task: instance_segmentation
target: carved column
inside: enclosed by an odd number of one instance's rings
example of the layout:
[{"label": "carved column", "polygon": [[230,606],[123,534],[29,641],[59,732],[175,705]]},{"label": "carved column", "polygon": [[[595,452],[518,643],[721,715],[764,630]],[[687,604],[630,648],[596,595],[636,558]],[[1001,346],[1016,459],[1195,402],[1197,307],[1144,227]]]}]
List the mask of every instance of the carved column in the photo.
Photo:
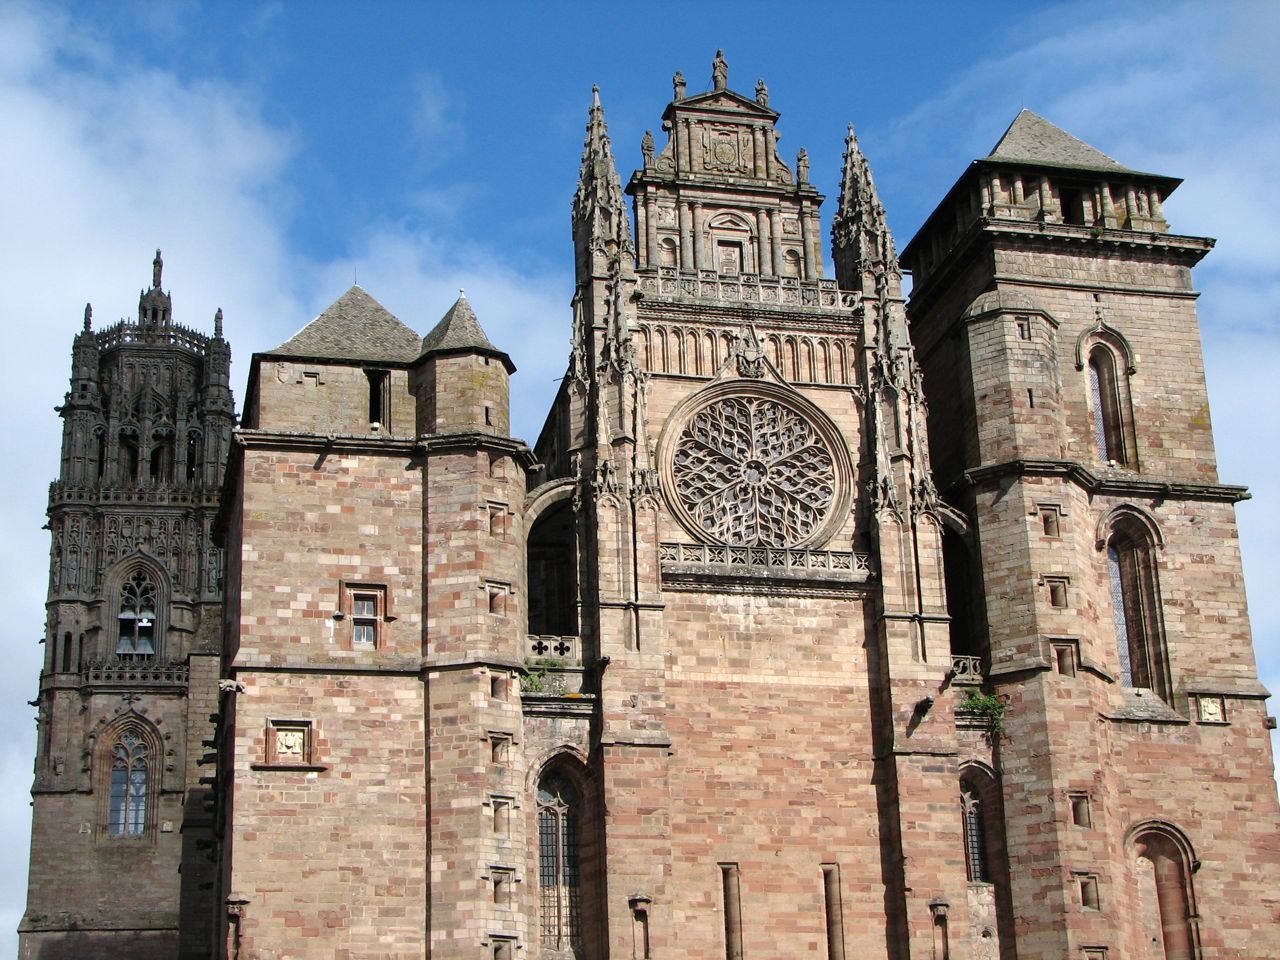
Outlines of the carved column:
[{"label": "carved column", "polygon": [[759,125],[752,127],[754,172],[755,176],[764,178],[766,175],[765,142],[764,132]]},{"label": "carved column", "polygon": [[824,268],[820,237],[821,233],[817,210],[811,208],[808,213],[809,235],[814,276],[820,280],[824,275]]},{"label": "carved column", "polygon": [[802,201],[799,218],[801,230],[802,246],[804,253],[804,262],[803,279],[808,280],[815,278],[813,259],[814,261],[813,240],[809,212],[809,206],[807,201]]},{"label": "carved column", "polygon": [[1049,219],[1053,214],[1051,209],[1052,199],[1052,195],[1048,178],[1041,176],[1038,184],[1041,214],[1042,219]]},{"label": "carved column", "polygon": [[781,216],[780,211],[776,208],[770,211],[770,236],[772,249],[773,271],[774,276],[782,276],[782,239]]},{"label": "carved column", "polygon": [[691,214],[689,203],[681,200],[679,207],[680,234],[681,238],[680,247],[680,266],[683,271],[689,271],[693,269]]},{"label": "carved column", "polygon": [[757,208],[756,214],[757,226],[757,257],[756,261],[757,271],[763,275],[773,275],[772,262],[772,256],[769,245],[769,222],[767,212],[762,208]]},{"label": "carved column", "polygon": [[648,201],[644,203],[635,203],[635,211],[637,222],[637,261],[640,268],[646,267],[649,247],[648,218],[649,210],[647,209]]},{"label": "carved column", "polygon": [[1025,199],[1023,179],[1020,174],[1014,174],[1012,181],[1013,203],[1019,205],[1024,203]]},{"label": "carved column", "polygon": [[705,227],[703,219],[703,211],[701,202],[694,202],[693,207],[693,246],[694,268],[699,271],[703,269],[705,264]]},{"label": "carved column", "polygon": [[657,229],[656,200],[652,194],[646,194],[643,207],[644,221],[644,242],[641,255],[641,266],[647,266],[651,259],[656,263],[659,259],[657,244]]}]

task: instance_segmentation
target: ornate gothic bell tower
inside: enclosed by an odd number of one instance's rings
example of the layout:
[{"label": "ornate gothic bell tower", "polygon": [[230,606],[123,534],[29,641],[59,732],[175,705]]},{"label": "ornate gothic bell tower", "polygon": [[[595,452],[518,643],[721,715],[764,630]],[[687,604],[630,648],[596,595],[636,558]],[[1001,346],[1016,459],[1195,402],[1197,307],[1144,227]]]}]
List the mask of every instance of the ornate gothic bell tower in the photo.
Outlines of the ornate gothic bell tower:
[{"label": "ornate gothic bell tower", "polygon": [[209,539],[235,413],[229,385],[230,352],[217,311],[212,337],[173,322],[171,295],[161,287],[163,261],[157,250],[150,288],[140,294],[137,317],[94,331],[90,306],[73,344],[70,389],[59,411],[64,423],[60,476],[51,486],[48,512],[52,543],[44,663],[38,697],[40,731],[33,789],[34,814],[28,907],[20,929],[22,957],[186,956],[199,954],[211,920],[212,865],[207,857],[210,818],[200,765],[209,733],[208,715],[216,706],[220,637],[221,555]]}]

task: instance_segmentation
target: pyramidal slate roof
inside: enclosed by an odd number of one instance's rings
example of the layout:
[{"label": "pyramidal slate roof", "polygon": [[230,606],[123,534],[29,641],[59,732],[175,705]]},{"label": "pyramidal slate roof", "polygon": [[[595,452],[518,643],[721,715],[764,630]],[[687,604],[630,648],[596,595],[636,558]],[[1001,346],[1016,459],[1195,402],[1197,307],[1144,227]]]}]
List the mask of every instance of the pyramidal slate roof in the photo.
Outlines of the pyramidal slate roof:
[{"label": "pyramidal slate roof", "polygon": [[464,292],[460,290],[459,297],[434,328],[421,341],[420,356],[462,353],[475,353],[499,358],[507,367],[510,374],[515,369],[508,355],[494,346],[486,336]]},{"label": "pyramidal slate roof", "polygon": [[1135,173],[1128,168],[1031,111],[1023,108],[985,160],[1033,163],[1039,165],[1106,171]]},{"label": "pyramidal slate roof", "polygon": [[268,353],[273,356],[304,357],[308,358],[410,364],[419,356],[421,344],[418,335],[360,287],[354,285],[328,308],[287,341]]}]

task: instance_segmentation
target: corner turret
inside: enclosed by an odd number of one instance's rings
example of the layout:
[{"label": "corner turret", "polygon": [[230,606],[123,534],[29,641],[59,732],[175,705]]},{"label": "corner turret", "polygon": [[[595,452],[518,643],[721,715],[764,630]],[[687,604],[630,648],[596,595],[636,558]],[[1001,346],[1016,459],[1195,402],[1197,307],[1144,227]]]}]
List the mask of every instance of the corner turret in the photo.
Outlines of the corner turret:
[{"label": "corner turret", "polygon": [[417,433],[424,434],[483,432],[508,437],[510,428],[509,376],[516,370],[508,355],[494,346],[484,332],[464,292],[460,289],[458,299],[423,340],[414,380],[414,391],[417,397]]}]

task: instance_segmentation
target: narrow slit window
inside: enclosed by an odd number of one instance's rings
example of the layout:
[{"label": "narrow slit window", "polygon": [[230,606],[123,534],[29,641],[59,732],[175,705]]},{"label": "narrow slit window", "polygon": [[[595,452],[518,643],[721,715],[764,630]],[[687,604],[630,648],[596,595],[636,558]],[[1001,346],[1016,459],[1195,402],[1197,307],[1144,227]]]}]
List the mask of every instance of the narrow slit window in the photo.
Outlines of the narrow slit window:
[{"label": "narrow slit window", "polygon": [[384,428],[388,423],[389,417],[389,370],[365,370],[368,381],[368,421],[372,427]]}]

